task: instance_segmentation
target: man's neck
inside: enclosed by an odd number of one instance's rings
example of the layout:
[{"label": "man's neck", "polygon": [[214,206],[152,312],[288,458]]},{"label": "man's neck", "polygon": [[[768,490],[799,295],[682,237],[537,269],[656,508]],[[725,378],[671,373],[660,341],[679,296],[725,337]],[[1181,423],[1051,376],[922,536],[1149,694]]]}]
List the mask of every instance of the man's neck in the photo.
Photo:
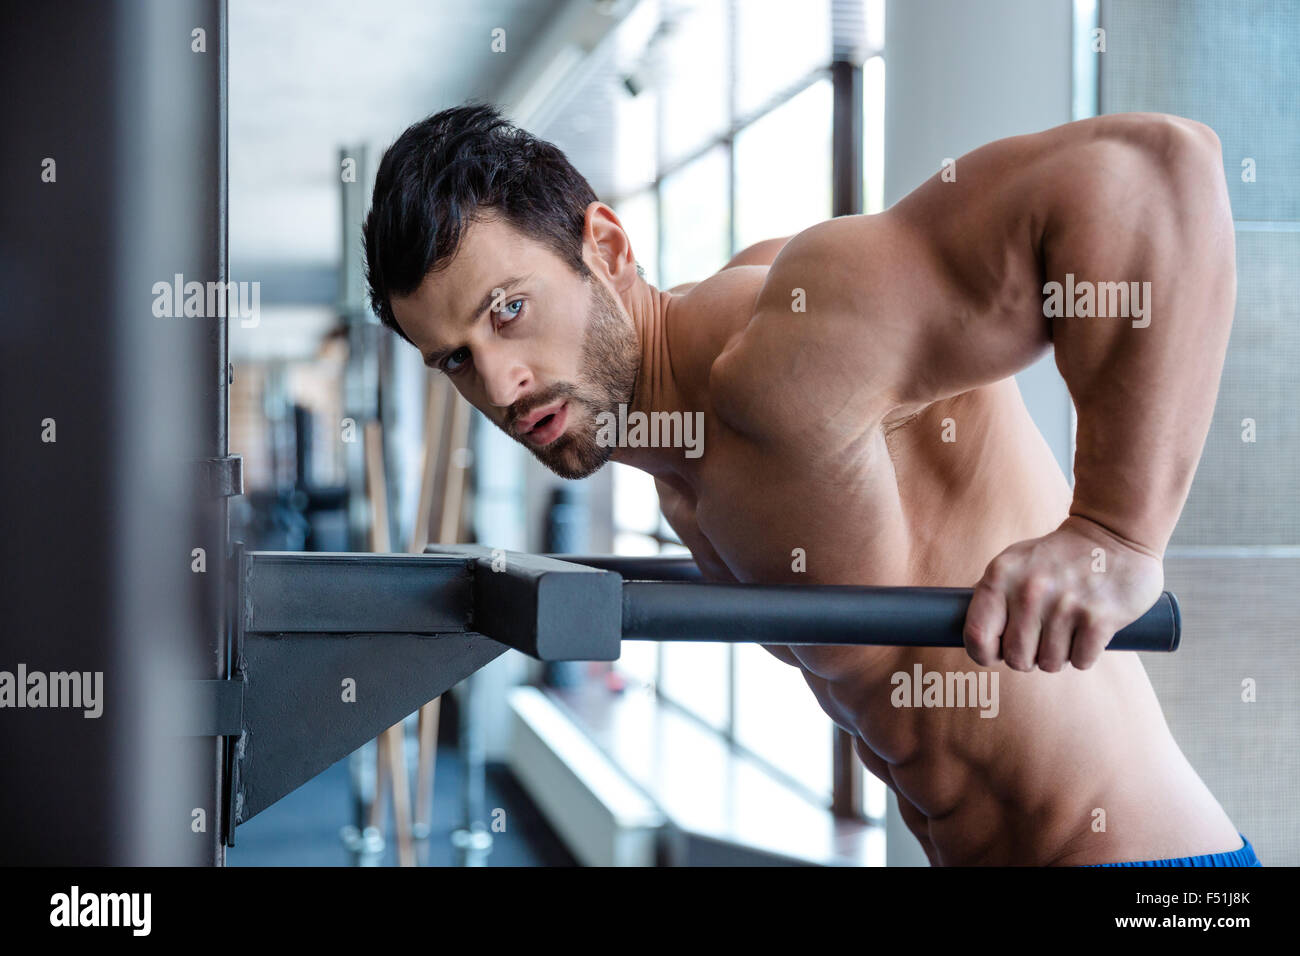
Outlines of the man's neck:
[{"label": "man's neck", "polygon": [[[658,289],[640,278],[621,298],[633,322],[640,345],[640,363],[632,400],[627,408],[628,420],[633,422],[632,413],[641,412],[648,421],[652,412],[678,411],[690,414],[699,410],[691,405],[675,376],[670,346],[670,304],[680,296]],[[612,457],[613,461],[629,465],[659,477],[681,474],[686,461],[682,448],[630,447],[620,444]]]}]

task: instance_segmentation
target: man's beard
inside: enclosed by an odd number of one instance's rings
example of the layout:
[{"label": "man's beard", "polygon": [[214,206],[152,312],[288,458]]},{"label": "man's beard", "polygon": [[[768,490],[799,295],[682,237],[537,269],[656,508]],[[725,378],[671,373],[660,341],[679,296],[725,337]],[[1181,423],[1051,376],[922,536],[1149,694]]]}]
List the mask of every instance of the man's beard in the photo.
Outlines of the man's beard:
[{"label": "man's beard", "polygon": [[619,404],[629,405],[632,401],[640,362],[640,344],[637,334],[624,317],[614,296],[594,275],[587,280],[592,290],[581,352],[581,385],[561,383],[548,390],[511,418],[512,422],[532,410],[560,400],[568,402],[568,419],[565,432],[546,446],[534,447],[522,438],[518,438],[543,465],[564,479],[580,479],[589,476],[611,459],[616,447],[599,445],[595,435],[599,415],[604,412],[616,414]]}]

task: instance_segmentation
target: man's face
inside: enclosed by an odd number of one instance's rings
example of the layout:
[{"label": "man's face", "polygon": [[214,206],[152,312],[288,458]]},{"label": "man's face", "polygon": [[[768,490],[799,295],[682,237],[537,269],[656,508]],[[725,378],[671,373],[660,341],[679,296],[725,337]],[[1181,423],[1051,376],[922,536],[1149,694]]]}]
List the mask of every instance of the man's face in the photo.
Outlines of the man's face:
[{"label": "man's face", "polygon": [[615,449],[596,443],[597,416],[631,402],[641,355],[636,330],[614,296],[596,277],[582,278],[548,246],[527,238],[502,219],[470,222],[452,263],[427,277],[412,296],[392,299],[395,318],[430,366],[446,372],[459,392],[488,418],[529,449],[541,463],[563,478],[585,478],[607,462]]}]

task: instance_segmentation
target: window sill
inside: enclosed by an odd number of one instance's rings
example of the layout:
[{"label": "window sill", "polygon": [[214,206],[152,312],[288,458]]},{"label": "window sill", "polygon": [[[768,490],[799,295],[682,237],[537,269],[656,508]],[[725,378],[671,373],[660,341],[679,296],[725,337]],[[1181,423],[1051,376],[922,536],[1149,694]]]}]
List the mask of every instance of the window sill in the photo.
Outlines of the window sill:
[{"label": "window sill", "polygon": [[839,818],[763,768],[762,764],[726,742],[721,736],[650,693],[632,691],[614,694],[595,682],[571,689],[544,689],[544,693],[595,745],[612,764],[652,800],[670,823],[666,862],[684,865],[707,863],[789,863],[799,865],[885,866],[885,834],[882,826]]}]

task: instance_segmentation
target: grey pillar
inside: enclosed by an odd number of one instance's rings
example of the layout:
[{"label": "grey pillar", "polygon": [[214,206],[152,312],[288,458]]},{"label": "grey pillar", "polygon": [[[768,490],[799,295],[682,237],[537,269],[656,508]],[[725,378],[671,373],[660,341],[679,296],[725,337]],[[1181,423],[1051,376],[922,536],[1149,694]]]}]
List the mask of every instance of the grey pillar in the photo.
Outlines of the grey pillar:
[{"label": "grey pillar", "polygon": [[[220,794],[224,748],[219,739],[169,737],[177,716],[167,700],[174,679],[224,677],[225,501],[199,502],[197,460],[225,456],[225,321],[211,316],[159,317],[175,283],[224,279],[224,4],[216,0],[118,0],[112,3],[25,4],[0,33],[5,148],[0,153],[1,402],[8,431],[0,494],[7,510],[0,573],[8,615],[0,634],[0,670],[87,675],[94,706],[60,706],[48,693],[43,706],[0,710],[0,862],[8,864],[209,864],[222,862]],[[207,570],[194,571],[199,547]]]}]

